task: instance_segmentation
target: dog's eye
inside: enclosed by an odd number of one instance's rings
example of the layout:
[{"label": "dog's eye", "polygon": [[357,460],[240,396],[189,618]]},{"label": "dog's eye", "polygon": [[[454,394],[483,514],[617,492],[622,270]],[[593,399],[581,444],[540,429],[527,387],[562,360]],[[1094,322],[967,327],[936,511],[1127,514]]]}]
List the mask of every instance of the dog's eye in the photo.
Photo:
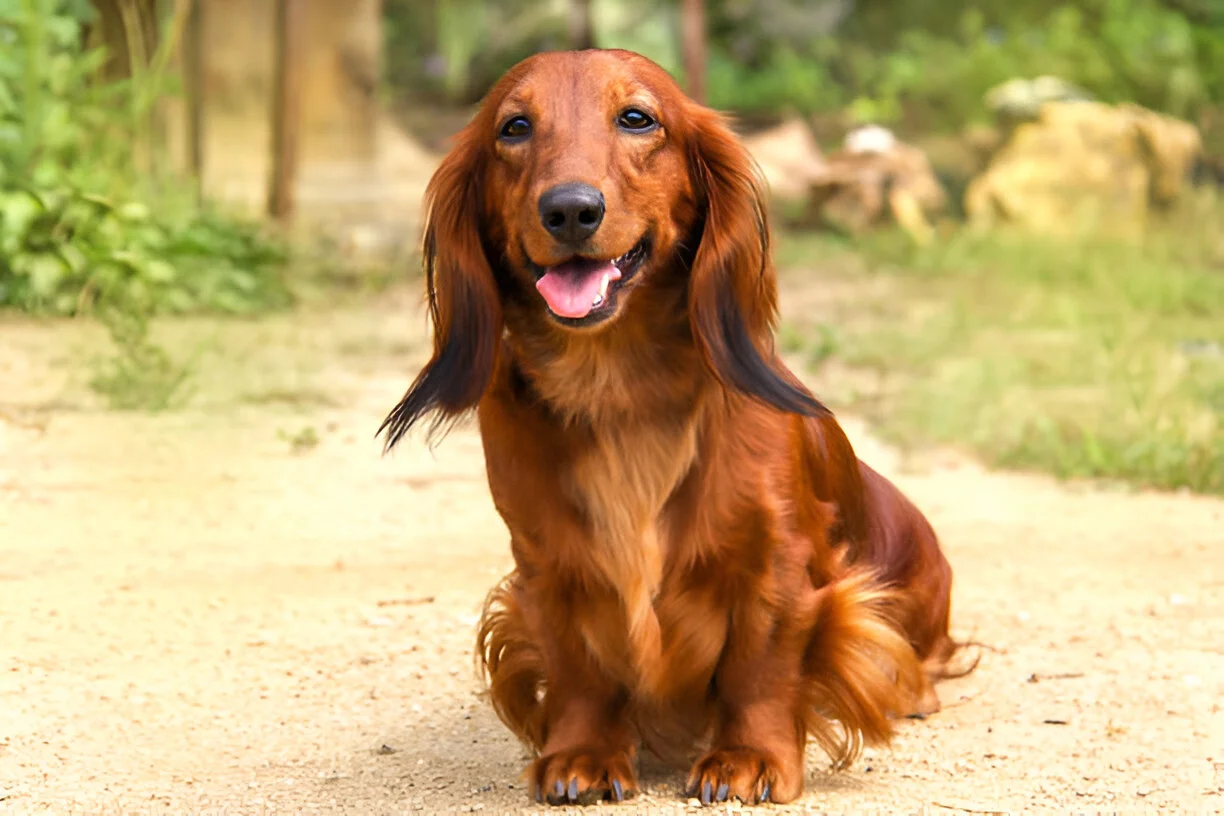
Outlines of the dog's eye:
[{"label": "dog's eye", "polygon": [[528,137],[531,133],[531,123],[526,117],[518,116],[511,119],[504,124],[499,135],[501,139],[508,141],[520,141]]},{"label": "dog's eye", "polygon": [[617,123],[622,129],[633,131],[645,131],[655,126],[656,122],[652,117],[638,109],[634,108],[629,108],[622,112],[617,119]]}]

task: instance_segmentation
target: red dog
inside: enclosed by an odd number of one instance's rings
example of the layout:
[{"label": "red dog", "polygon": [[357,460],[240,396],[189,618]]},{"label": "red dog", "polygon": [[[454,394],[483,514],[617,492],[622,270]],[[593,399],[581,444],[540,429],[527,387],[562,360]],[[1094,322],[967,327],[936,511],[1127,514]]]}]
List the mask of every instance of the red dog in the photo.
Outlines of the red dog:
[{"label": "red dog", "polygon": [[925,518],[894,486],[858,460],[836,420],[781,363],[772,349],[777,297],[763,193],[751,158],[718,114],[689,100],[658,65],[624,50],[537,54],[511,69],[494,87],[428,186],[425,252],[434,355],[383,425],[389,449],[420,419],[432,414],[435,431],[476,408],[493,499],[509,530],[516,569],[489,595],[478,646],[500,719],[539,755],[531,768],[535,796],[557,803],[624,797],[636,790],[635,757],[639,743],[668,758],[704,747],[688,776],[688,789],[704,801],[789,802],[803,791],[805,742],[809,735],[841,765],[892,735],[891,716],[939,708],[929,679],[941,674],[955,646],[947,633],[951,571]]}]

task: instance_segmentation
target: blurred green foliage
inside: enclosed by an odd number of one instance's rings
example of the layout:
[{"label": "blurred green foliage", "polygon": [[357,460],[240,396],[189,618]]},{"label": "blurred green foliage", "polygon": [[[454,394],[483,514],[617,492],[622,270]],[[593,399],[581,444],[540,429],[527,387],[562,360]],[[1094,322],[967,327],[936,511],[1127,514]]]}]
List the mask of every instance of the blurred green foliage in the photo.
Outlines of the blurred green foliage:
[{"label": "blurred green foliage", "polygon": [[838,57],[846,67],[855,110],[859,117],[894,122],[909,113],[938,130],[955,128],[986,115],[980,99],[989,88],[1010,78],[1052,74],[1079,86],[1107,102],[1129,101],[1186,118],[1224,91],[1224,23],[1197,22],[1159,0],[1084,0],[1072,3],[973,3],[941,2],[908,2],[892,21],[866,16],[852,22]]},{"label": "blurred green foliage", "polygon": [[158,97],[173,90],[164,49],[155,53],[149,66],[132,66],[130,78],[103,80],[104,51],[85,47],[84,27],[94,14],[91,6],[81,0],[0,0],[0,304],[39,313],[76,314],[101,306],[131,314],[207,309],[242,312],[285,302],[288,294],[280,276],[285,251],[251,223],[196,206],[185,188],[154,176],[140,150],[149,144],[149,115]]},{"label": "blurred green foliage", "polygon": [[[902,121],[927,130],[954,130],[988,115],[982,98],[989,88],[1008,79],[1053,73],[1107,101],[1128,100],[1179,116],[1192,117],[1205,106],[1224,99],[1224,1],[1203,0],[707,0],[709,103],[743,114],[820,113],[848,110],[855,119],[895,124]],[[566,2],[443,0],[433,3],[387,0],[389,78],[394,86],[443,101],[471,103],[511,64],[536,50],[566,48]],[[678,75],[678,0],[592,0],[597,46],[637,49]]]}]

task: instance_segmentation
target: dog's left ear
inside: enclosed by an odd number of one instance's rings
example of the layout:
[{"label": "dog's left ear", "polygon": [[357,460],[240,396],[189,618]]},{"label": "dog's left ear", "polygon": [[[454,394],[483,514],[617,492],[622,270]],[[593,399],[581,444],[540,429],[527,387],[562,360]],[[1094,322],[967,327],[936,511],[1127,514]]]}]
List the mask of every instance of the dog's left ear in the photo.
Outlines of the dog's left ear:
[{"label": "dog's left ear", "polygon": [[767,219],[765,183],[754,159],[717,112],[696,106],[690,120],[696,127],[689,140],[688,167],[704,220],[690,278],[689,307],[693,333],[709,367],[724,386],[743,392],[787,412],[811,416],[830,414],[800,383],[780,369],[773,352],[773,333],[777,318],[777,283],[770,253],[770,232]]},{"label": "dog's left ear", "polygon": [[385,449],[389,451],[418,420],[432,413],[431,438],[477,404],[491,381],[503,332],[502,308],[494,276],[485,254],[480,232],[481,206],[481,180],[487,159],[482,148],[483,122],[479,117],[459,134],[456,145],[440,164],[426,190],[426,214],[423,252],[429,307],[434,336],[432,357],[378,431],[385,434]]}]

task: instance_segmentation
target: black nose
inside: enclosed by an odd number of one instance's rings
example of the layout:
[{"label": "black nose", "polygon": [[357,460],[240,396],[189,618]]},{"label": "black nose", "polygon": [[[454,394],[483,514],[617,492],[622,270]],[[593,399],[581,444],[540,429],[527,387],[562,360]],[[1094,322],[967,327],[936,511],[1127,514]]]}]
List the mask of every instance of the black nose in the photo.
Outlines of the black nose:
[{"label": "black nose", "polygon": [[596,189],[584,183],[565,183],[554,186],[541,195],[538,206],[542,223],[546,230],[558,240],[567,243],[578,243],[588,238],[596,232],[602,221],[605,211],[604,196]]}]

